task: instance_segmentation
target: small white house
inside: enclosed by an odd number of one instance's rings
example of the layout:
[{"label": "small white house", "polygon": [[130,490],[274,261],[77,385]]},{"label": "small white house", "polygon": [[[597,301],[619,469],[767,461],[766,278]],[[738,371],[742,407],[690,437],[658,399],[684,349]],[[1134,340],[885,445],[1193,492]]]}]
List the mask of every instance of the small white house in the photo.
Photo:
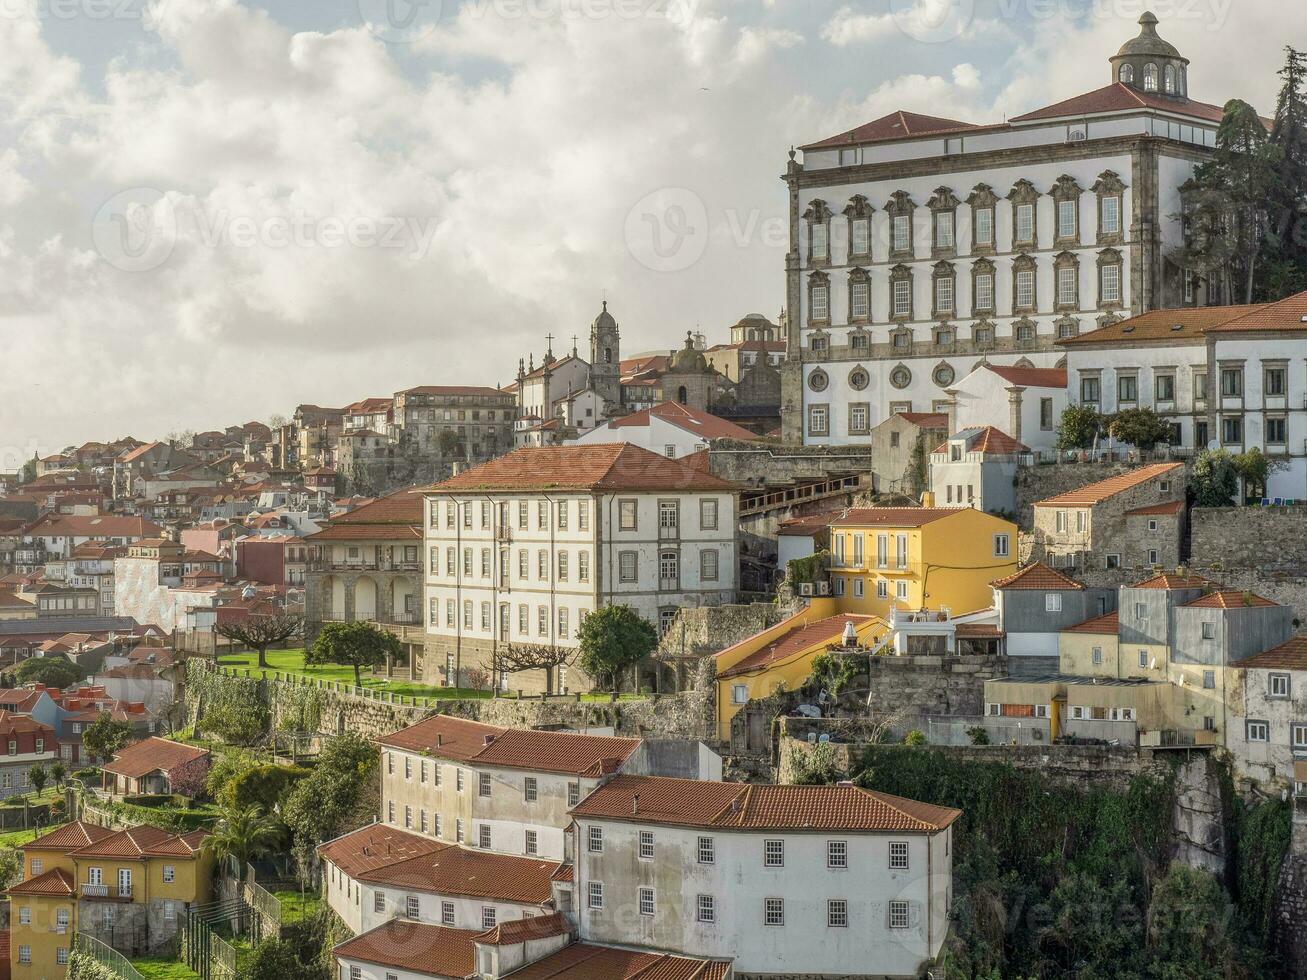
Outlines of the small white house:
[{"label": "small white house", "polygon": [[704,449],[715,439],[755,440],[755,434],[729,421],[692,407],[675,402],[665,402],[659,405],[604,423],[581,435],[573,443],[584,445],[602,443],[629,443],[673,459],[680,459]]},{"label": "small white house", "polygon": [[1017,509],[1015,480],[1019,467],[1033,464],[1034,458],[1029,448],[994,426],[964,429],[952,435],[930,454],[930,487],[937,500],[950,505],[964,504],[991,513],[1004,513],[1015,516]]}]

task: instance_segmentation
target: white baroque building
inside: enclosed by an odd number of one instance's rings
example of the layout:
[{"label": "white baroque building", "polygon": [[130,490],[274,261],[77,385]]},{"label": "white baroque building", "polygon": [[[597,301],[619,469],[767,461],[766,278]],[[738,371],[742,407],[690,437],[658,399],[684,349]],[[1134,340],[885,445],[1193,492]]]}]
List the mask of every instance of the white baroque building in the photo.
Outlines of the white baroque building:
[{"label": "white baroque building", "polygon": [[[469,669],[495,670],[496,656],[511,645],[575,648],[582,618],[605,605],[626,605],[663,630],[681,607],[729,603],[735,599],[738,575],[736,486],[702,470],[627,443],[523,448],[426,489],[426,674],[433,679],[468,681]],[[497,683],[540,691],[544,672],[534,670],[496,679]],[[569,685],[562,666],[546,679],[549,690],[565,690]]]},{"label": "white baroque building", "polygon": [[870,430],[896,411],[945,411],[951,387],[981,362],[1052,369],[1062,361],[1054,342],[1151,309],[1207,302],[1207,287],[1167,259],[1182,239],[1180,189],[1213,148],[1222,108],[1188,99],[1188,61],[1156,32],[1157,17],[1144,13],[1139,34],[1112,57],[1108,85],[997,124],[981,125],[900,111],[803,148],[801,161],[793,150],[787,172],[791,231],[787,263],[788,355],[784,370],[783,412],[785,440],[820,445],[870,441]]}]

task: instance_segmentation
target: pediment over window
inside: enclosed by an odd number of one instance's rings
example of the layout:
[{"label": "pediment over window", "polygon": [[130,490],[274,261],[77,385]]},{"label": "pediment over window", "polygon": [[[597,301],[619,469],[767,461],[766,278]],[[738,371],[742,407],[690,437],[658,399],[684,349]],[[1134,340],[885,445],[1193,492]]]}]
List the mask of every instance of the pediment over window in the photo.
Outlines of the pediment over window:
[{"label": "pediment over window", "polygon": [[823,284],[829,282],[829,275],[819,270],[810,273],[808,279],[810,284]]},{"label": "pediment over window", "polygon": [[894,192],[885,206],[885,210],[891,214],[904,214],[910,212],[915,206],[909,194],[905,191],[900,190]]},{"label": "pediment over window", "polygon": [[974,208],[994,206],[999,199],[991,186],[985,183],[978,183],[967,199],[967,203]]},{"label": "pediment over window", "polygon": [[825,222],[832,214],[825,201],[820,199],[814,199],[804,213],[802,217],[811,222]]},{"label": "pediment over window", "polygon": [[1078,198],[1082,191],[1076,180],[1069,175],[1063,174],[1056,181],[1049,192],[1057,200]]},{"label": "pediment over window", "polygon": [[1022,178],[1017,181],[1007,196],[1007,200],[1020,204],[1036,202],[1040,195],[1030,180]]},{"label": "pediment over window", "polygon": [[842,213],[847,217],[851,219],[869,217],[875,209],[865,196],[861,195],[854,195],[849,201]]},{"label": "pediment over window", "polygon": [[1126,186],[1116,172],[1112,170],[1105,170],[1089,190],[1101,195],[1117,194],[1123,192]]},{"label": "pediment over window", "polygon": [[959,199],[955,196],[951,189],[945,186],[941,186],[935,190],[934,194],[927,203],[928,207],[933,210],[948,210],[955,209],[960,203]]}]

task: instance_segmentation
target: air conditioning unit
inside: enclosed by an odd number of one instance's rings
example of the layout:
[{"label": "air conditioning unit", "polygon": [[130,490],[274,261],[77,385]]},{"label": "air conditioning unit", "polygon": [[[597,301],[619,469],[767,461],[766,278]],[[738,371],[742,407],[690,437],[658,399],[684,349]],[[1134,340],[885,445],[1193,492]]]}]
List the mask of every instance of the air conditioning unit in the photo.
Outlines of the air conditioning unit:
[{"label": "air conditioning unit", "polygon": [[820,582],[817,586],[817,594],[821,596],[826,596],[830,595],[831,587],[829,582]]},{"label": "air conditioning unit", "polygon": [[809,597],[813,596],[815,591],[813,583],[806,582],[804,583],[800,583],[799,590],[799,595]]}]

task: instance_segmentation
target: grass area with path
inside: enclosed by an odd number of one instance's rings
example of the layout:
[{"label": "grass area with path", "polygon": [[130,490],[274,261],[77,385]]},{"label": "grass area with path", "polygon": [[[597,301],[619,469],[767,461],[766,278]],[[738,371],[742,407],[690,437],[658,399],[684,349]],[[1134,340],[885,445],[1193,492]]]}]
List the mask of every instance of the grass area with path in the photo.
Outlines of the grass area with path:
[{"label": "grass area with path", "polygon": [[16,848],[33,840],[38,836],[46,831],[55,829],[55,824],[46,828],[21,830],[0,834],[0,847]]},{"label": "grass area with path", "polygon": [[180,962],[171,960],[157,959],[139,959],[132,961],[132,965],[141,975],[146,980],[200,980],[199,975]]},{"label": "grass area with path", "polygon": [[[424,697],[434,699],[490,699],[493,692],[479,689],[442,687],[397,678],[389,679],[363,671],[361,687],[405,697]],[[310,678],[325,682],[342,683],[352,687],[356,684],[352,667],[334,665],[308,666],[304,665],[304,649],[297,648],[285,650],[270,650],[267,654],[268,670]],[[216,662],[225,667],[250,670],[253,676],[258,676],[259,669],[257,652],[222,655]],[[581,695],[584,701],[609,701],[611,695],[604,693]],[[622,700],[637,699],[639,695],[622,695]],[[507,692],[500,697],[516,697],[515,692]]]}]

